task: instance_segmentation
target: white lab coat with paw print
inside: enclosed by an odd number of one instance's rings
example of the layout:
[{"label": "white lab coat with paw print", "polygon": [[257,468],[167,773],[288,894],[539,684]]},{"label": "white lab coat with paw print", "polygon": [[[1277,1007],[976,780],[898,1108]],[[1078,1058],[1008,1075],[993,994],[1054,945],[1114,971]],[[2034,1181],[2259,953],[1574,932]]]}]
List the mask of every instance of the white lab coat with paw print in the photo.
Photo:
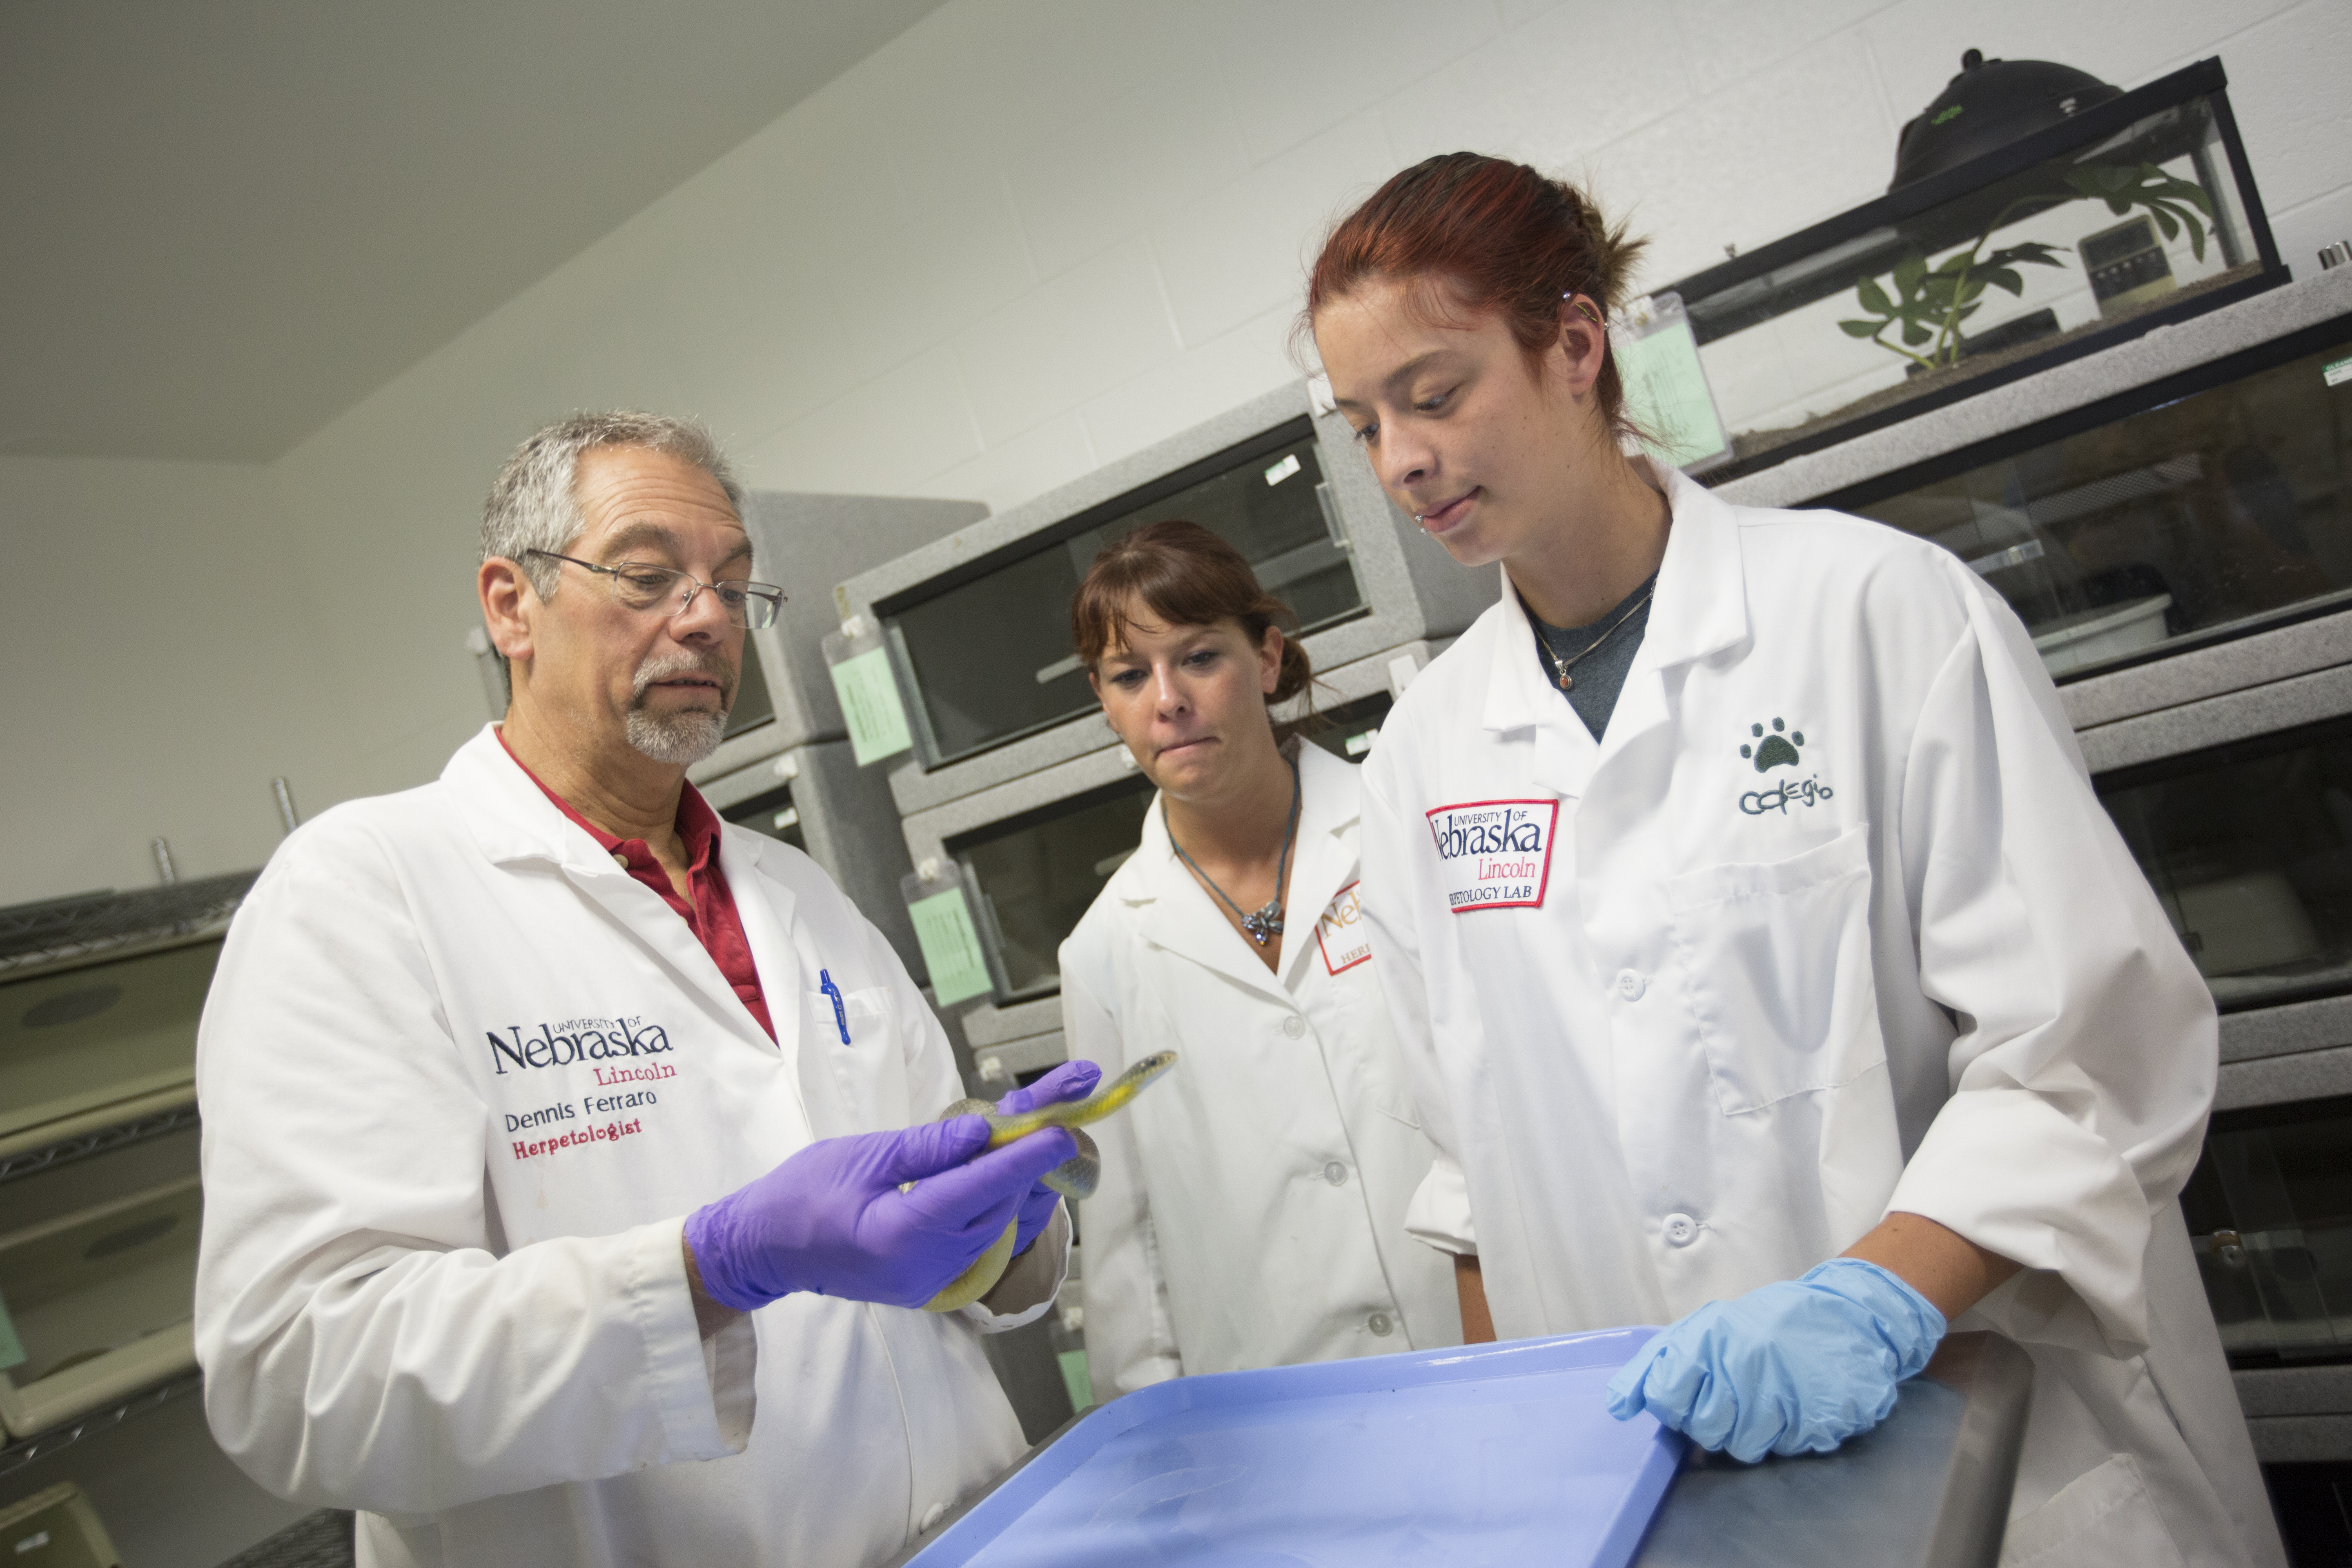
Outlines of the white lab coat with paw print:
[{"label": "white lab coat with paw print", "polygon": [[1358,861],[1359,768],[1309,744],[1297,747],[1301,800],[1279,972],[1270,971],[1174,854],[1156,797],[1138,849],[1114,874],[1059,953],[1067,1053],[1100,1063],[1107,1078],[1160,1049],[1178,1051],[1178,1066],[1121,1113],[1091,1129],[1103,1152],[1103,1182],[1080,1214],[1087,1358],[1098,1399],[1169,1377],[1457,1344],[1461,1331],[1451,1263],[1405,1236],[1402,1217],[1435,1152],[1419,1129],[1365,936]]},{"label": "white lab coat with paw print", "polygon": [[1439,1163],[1413,1202],[1412,1231],[1443,1250],[1477,1253],[1498,1333],[1509,1337],[1670,1321],[1836,1256],[1895,1209],[1922,1215],[2027,1268],[1954,1327],[1999,1329],[2028,1348],[2037,1382],[2003,1562],[2059,1564],[2280,1563],[2280,1546],[2175,1199],[2196,1162],[2217,1073],[2210,997],[2093,792],[2053,689],[2015,616],[1951,554],[1893,530],[1843,515],[1737,509],[1666,470],[1673,523],[1644,637],[1600,742],[1545,679],[1517,597],[1507,594],[1411,686],[1364,768],[1364,856],[1376,960]]},{"label": "white lab coat with paw print", "polygon": [[763,1032],[684,921],[559,811],[485,728],[430,785],[329,810],[286,841],[243,904],[228,936],[198,1036],[205,1205],[194,1326],[211,1426],[223,1449],[272,1492],[315,1505],[356,1509],[362,1568],[879,1563],[1020,1455],[1024,1438],[978,1339],[1042,1313],[1060,1277],[1067,1228],[1058,1221],[1024,1261],[1042,1268],[1027,1314],[938,1314],[795,1292],[699,1341],[681,1251],[681,1219],[819,1139],[927,1122],[961,1094],[944,1033],[886,941],[804,854],[726,825],[719,853],[776,1032]]}]

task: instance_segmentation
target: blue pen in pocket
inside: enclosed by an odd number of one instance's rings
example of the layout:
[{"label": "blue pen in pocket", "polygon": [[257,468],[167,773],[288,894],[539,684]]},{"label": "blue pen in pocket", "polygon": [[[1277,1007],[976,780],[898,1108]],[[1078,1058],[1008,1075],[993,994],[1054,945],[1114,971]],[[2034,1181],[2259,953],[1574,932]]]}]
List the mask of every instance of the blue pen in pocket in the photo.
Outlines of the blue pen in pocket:
[{"label": "blue pen in pocket", "polygon": [[843,995],[837,984],[832,981],[828,971],[820,969],[821,990],[831,1001],[841,1042],[845,1046],[852,1043],[847,1023]]}]

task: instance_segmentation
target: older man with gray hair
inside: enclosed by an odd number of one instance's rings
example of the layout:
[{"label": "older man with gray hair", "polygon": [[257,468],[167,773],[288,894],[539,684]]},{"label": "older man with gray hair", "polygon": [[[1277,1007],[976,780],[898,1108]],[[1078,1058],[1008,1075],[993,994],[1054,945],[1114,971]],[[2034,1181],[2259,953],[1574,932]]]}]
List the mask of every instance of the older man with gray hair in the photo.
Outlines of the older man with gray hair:
[{"label": "older man with gray hair", "polygon": [[[614,412],[572,416],[532,436],[500,471],[485,507],[478,587],[485,622],[513,675],[509,710],[462,747],[433,784],[330,810],[288,840],[245,902],[227,940],[198,1039],[206,1204],[194,1325],[214,1434],[245,1469],[282,1496],[361,1510],[359,1561],[377,1564],[869,1563],[887,1558],[1018,1454],[1022,1438],[977,1338],[1032,1320],[1052,1300],[1066,1259],[1067,1221],[1039,1178],[1073,1147],[1058,1130],[989,1152],[981,1119],[929,1120],[961,1094],[942,1031],[888,944],[803,854],[719,821],[684,777],[719,741],[750,629],[772,623],[785,595],[756,580],[736,481],[706,431],[685,420]],[[946,1311],[946,1289],[1011,1228],[1016,1257],[987,1295]],[[1016,1106],[1085,1092],[1092,1075],[1074,1066]]]}]

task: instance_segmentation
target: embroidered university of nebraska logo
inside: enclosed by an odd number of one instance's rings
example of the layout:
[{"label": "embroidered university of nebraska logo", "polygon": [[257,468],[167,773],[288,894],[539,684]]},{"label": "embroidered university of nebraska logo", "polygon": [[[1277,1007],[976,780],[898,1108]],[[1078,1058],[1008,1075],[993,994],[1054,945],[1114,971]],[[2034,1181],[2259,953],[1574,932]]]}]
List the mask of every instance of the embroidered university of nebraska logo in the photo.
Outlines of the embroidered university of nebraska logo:
[{"label": "embroidered university of nebraska logo", "polygon": [[1546,893],[1559,806],[1557,799],[1483,801],[1437,807],[1427,812],[1451,910],[1457,914],[1485,910],[1540,906]]}]

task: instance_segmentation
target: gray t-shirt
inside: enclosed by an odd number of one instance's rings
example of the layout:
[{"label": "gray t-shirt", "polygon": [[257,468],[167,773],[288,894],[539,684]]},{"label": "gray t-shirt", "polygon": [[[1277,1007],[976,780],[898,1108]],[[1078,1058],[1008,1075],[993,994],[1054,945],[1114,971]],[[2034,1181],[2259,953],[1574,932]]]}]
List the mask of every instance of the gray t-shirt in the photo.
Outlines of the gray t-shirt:
[{"label": "gray t-shirt", "polygon": [[1539,641],[1537,657],[1545,682],[1557,689],[1562,666],[1571,679],[1569,688],[1561,692],[1596,740],[1601,738],[1645,629],[1657,577],[1655,574],[1591,625],[1573,628],[1549,626],[1527,610],[1528,619]]}]

